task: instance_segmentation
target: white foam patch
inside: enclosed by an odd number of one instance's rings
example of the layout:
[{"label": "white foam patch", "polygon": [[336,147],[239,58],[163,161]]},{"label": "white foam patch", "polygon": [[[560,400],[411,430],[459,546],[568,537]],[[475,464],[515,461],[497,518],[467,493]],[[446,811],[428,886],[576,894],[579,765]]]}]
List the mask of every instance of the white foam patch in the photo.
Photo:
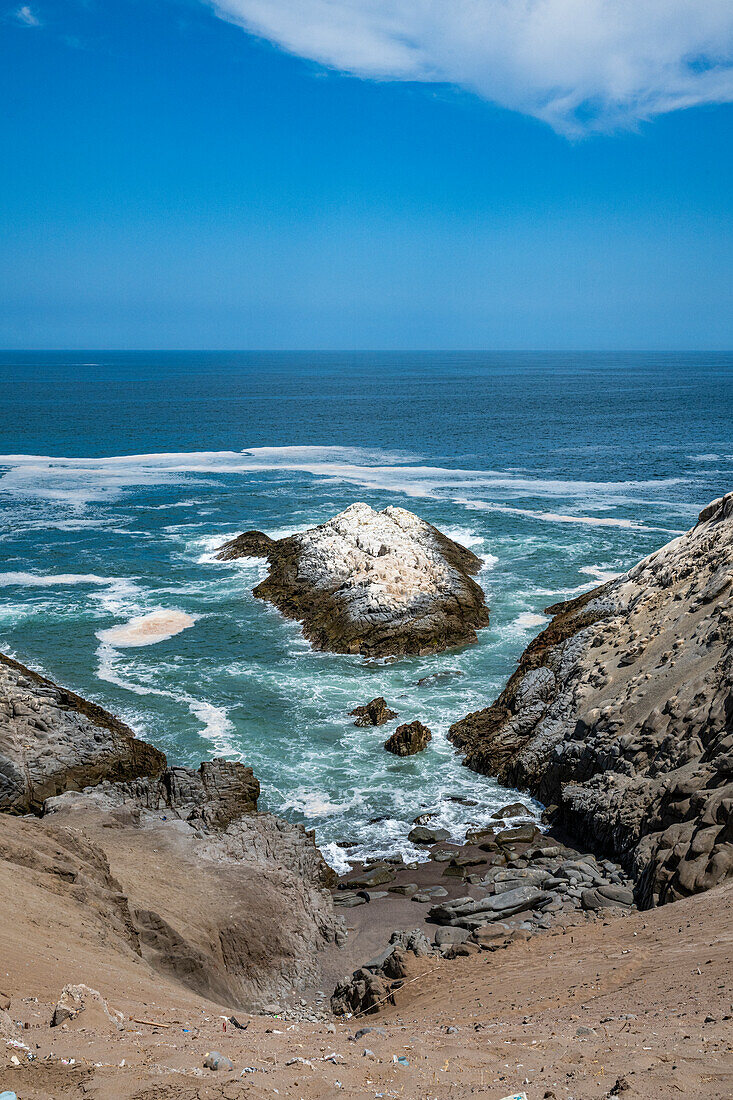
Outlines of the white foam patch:
[{"label": "white foam patch", "polygon": [[155,644],[168,639],[194,625],[195,621],[194,617],[182,611],[161,609],[144,615],[134,617],[125,624],[97,632],[97,637],[102,641],[116,648],[140,647]]},{"label": "white foam patch", "polygon": [[515,507],[491,502],[461,498],[454,501],[470,510],[496,512],[521,516],[547,522],[577,524],[595,527],[605,527],[660,532],[672,535],[678,535],[684,532],[666,528],[639,523],[627,518],[605,517],[567,514]]},{"label": "white foam patch", "polygon": [[352,865],[349,860],[347,851],[335,842],[330,842],[319,846],[321,853],[328,864],[337,874],[342,875],[348,873],[351,869]]},{"label": "white foam patch", "polygon": [[527,611],[520,614],[515,621],[515,625],[521,630],[529,630],[544,625],[549,621],[547,616]]},{"label": "white foam patch", "polygon": [[[201,480],[212,475],[237,475],[279,471],[299,472],[356,485],[376,491],[398,492],[411,497],[429,497],[439,489],[492,489],[540,496],[585,498],[596,495],[616,496],[640,489],[651,489],[683,483],[685,478],[622,482],[594,482],[539,478],[498,471],[406,465],[404,455],[360,448],[311,446],[254,448],[239,452],[229,451],[166,453],[92,458],[59,458],[48,456],[16,455],[0,456],[0,466],[9,467],[0,480],[0,490],[26,497],[64,502],[79,510],[92,502],[109,500],[134,487],[186,483],[192,474],[198,476],[197,487],[216,482]],[[577,517],[563,517],[562,522],[583,522]]]},{"label": "white foam patch", "polygon": [[591,576],[601,583],[605,583],[616,579],[622,575],[621,573],[598,566],[585,566],[580,568],[581,573]]},{"label": "white foam patch", "polygon": [[155,696],[172,700],[177,703],[185,703],[191,713],[204,725],[199,735],[210,742],[216,754],[242,760],[241,753],[230,737],[234,730],[234,725],[229,717],[226,708],[196,699],[184,692],[164,689],[133,681],[119,673],[117,665],[120,656],[115,647],[103,642],[97,651],[98,663],[96,674],[98,678],[139,696]]},{"label": "white foam patch", "polygon": [[343,813],[352,808],[358,799],[352,799],[345,802],[337,802],[322,792],[301,789],[291,792],[282,805],[282,809],[286,811],[290,810],[303,815],[307,818],[321,818]]},{"label": "white foam patch", "polygon": [[241,760],[240,752],[233,743],[232,737],[235,727],[228,715],[226,708],[203,701],[192,699],[187,699],[190,712],[204,725],[200,735],[211,743],[216,753],[230,757],[235,756]]},{"label": "white foam patch", "polygon": [[0,574],[0,586],[51,587],[59,585],[99,585],[106,586],[116,583],[117,579],[99,576],[95,574],[41,574],[26,572],[6,572]]}]

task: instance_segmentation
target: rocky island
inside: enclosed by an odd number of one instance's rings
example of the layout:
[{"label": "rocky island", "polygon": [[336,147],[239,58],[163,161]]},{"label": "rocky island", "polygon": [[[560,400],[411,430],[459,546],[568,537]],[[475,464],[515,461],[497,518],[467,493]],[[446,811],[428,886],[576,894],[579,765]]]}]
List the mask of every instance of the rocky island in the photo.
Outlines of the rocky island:
[{"label": "rocky island", "polygon": [[427,654],[476,641],[476,630],[488,625],[489,615],[482,589],[472,577],[481,569],[481,559],[411,512],[391,505],[379,513],[365,503],[355,503],[326,523],[285,539],[273,540],[261,532],[248,531],[222,546],[217,556],[225,562],[244,557],[266,557],[271,572],[254,590],[254,595],[273,603],[283,614],[302,623],[304,634],[316,649],[375,657],[399,654]]}]

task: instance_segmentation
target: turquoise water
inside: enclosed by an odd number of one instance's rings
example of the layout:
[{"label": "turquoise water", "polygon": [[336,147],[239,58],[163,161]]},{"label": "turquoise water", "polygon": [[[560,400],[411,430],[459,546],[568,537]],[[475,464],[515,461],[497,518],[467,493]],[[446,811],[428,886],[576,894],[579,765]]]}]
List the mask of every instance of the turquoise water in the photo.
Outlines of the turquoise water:
[{"label": "turquoise water", "polygon": [[[216,752],[251,763],[263,786],[263,804],[313,828],[334,864],[344,862],[338,840],[359,842],[352,855],[403,848],[413,817],[428,809],[460,839],[468,824],[482,821],[507,798],[494,782],[464,769],[444,737],[450,722],[492,700],[543,620],[543,608],[612,576],[692,524],[702,504],[733,487],[733,355],[225,354],[5,354],[0,355],[3,413],[0,428],[0,647],[108,707],[178,762],[194,764]],[[477,645],[440,656],[378,661],[312,652],[295,625],[250,595],[264,568],[258,563],[217,563],[212,550],[242,529],[259,528],[276,537],[323,521],[356,500],[410,508],[480,554],[492,622]],[[347,711],[381,693],[405,721],[418,718],[433,729],[434,743],[421,757],[397,761],[380,748],[391,728],[357,730]],[[184,612],[194,621],[186,630],[145,647],[114,646],[104,632],[158,609]],[[463,674],[419,686],[417,680],[442,670]],[[479,807],[449,800],[450,795],[477,800]]]}]

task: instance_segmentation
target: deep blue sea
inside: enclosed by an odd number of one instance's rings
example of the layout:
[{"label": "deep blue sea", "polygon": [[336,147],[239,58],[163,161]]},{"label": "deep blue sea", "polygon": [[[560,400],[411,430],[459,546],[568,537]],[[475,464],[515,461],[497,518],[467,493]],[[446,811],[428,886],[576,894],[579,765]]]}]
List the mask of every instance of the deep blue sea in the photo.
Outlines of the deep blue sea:
[{"label": "deep blue sea", "polygon": [[[217,753],[251,763],[263,786],[262,804],[311,827],[334,865],[344,865],[339,840],[359,842],[351,855],[410,848],[405,839],[415,815],[430,810],[459,839],[470,822],[482,822],[507,796],[493,781],[464,769],[444,736],[451,722],[491,701],[509,676],[521,651],[545,621],[542,609],[618,573],[692,524],[703,504],[733,488],[733,354],[249,354],[93,353],[0,354],[0,648],[111,709],[177,762],[194,764]],[[312,652],[296,625],[250,594],[264,570],[261,563],[216,563],[214,549],[242,529],[258,528],[276,537],[322,522],[356,500],[411,509],[481,555],[491,621],[477,645],[433,657],[380,661]],[[430,750],[406,761],[390,757],[380,746],[392,728],[357,730],[347,714],[355,706],[381,693],[404,721],[418,718],[434,730]],[[123,645],[110,631],[152,611],[183,612],[191,619],[187,629],[146,646]],[[462,673],[424,686],[418,680],[441,670]],[[449,798],[460,795],[481,803],[470,807]]]}]

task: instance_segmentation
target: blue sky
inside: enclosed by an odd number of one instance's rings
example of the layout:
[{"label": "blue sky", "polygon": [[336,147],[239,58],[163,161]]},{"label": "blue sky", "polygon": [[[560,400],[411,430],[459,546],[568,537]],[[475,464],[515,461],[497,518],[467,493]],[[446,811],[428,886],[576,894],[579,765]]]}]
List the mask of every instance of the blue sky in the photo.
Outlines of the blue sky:
[{"label": "blue sky", "polygon": [[[433,0],[341,0],[226,0],[216,8],[196,0],[41,1],[5,9],[0,22],[2,103],[0,346],[7,348],[650,348],[733,348],[733,110],[731,5],[709,0],[710,22],[689,19],[688,0],[664,0],[665,15],[652,19],[659,0],[583,0],[630,11],[648,8],[648,26],[617,20],[618,37],[612,42],[585,23],[569,41],[565,23],[505,27],[489,41],[471,20],[506,0],[463,0],[436,8]],[[576,0],[540,0],[548,8],[568,6]]]}]

